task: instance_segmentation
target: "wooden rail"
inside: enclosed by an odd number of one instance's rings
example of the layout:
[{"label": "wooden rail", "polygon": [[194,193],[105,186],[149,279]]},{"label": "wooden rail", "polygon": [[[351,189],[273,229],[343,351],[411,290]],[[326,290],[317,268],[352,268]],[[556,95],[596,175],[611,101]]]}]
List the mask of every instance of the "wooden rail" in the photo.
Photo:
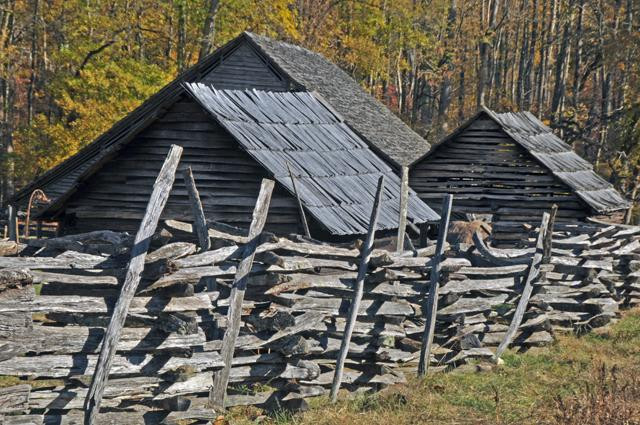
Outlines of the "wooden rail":
[{"label": "wooden rail", "polygon": [[240,327],[240,322],[244,297],[247,286],[247,277],[252,268],[257,245],[266,221],[274,185],[273,180],[263,179],[259,195],[254,209],[248,237],[249,241],[245,246],[235,277],[231,292],[227,317],[227,326],[223,340],[220,354],[224,363],[224,367],[214,375],[214,379],[209,396],[209,407],[217,409],[224,409],[226,393],[232,362]]},{"label": "wooden rail", "polygon": [[176,170],[182,154],[182,147],[173,144],[154,184],[153,190],[149,200],[145,214],[135,238],[125,279],[117,302],[105,334],[97,364],[93,376],[89,391],[85,400],[85,414],[84,421],[85,425],[93,425],[99,411],[103,393],[129,307],[137,289],[152,236],[155,232],[158,221],[169,197],[175,178]]},{"label": "wooden rail", "polygon": [[[521,323],[527,308],[527,306],[533,290],[533,283],[539,275],[540,267],[543,257],[543,252],[544,242],[547,237],[547,233],[549,230],[549,224],[550,214],[545,212],[543,215],[536,243],[536,251],[532,258],[529,266],[525,284],[515,312],[506,334],[502,342],[499,346],[493,360],[497,362],[511,343]],[[552,244],[549,242],[549,250]]]},{"label": "wooden rail", "polygon": [[330,396],[333,403],[337,401],[337,395],[341,384],[343,371],[348,352],[351,339],[358,315],[363,294],[364,282],[367,273],[377,226],[379,211],[382,200],[382,193],[384,189],[384,176],[381,176],[378,181],[377,189],[372,208],[368,231],[365,241],[362,247],[361,256],[352,299],[349,310],[348,317],[335,369]]},{"label": "wooden rail", "polygon": [[425,329],[423,334],[418,367],[418,376],[423,376],[426,374],[429,364],[432,344],[435,331],[436,318],[438,306],[438,294],[441,264],[447,237],[453,198],[452,194],[447,194],[443,200],[441,219],[436,247],[436,251],[432,261],[429,290],[425,311],[426,317]]}]

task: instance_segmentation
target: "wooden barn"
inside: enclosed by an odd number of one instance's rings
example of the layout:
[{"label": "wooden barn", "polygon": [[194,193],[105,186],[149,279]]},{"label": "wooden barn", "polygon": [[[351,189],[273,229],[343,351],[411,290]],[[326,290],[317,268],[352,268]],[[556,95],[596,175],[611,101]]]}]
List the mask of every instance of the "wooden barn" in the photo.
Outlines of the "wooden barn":
[{"label": "wooden barn", "polygon": [[629,208],[629,203],[604,179],[594,171],[592,165],[574,152],[571,147],[553,134],[552,130],[530,113],[497,113],[483,107],[478,113],[441,141],[433,146],[429,152],[418,159],[410,167],[410,185],[427,204],[438,212],[444,193],[454,194],[453,212],[460,217],[470,214],[489,215],[494,223],[525,223],[535,225],[539,224],[542,213],[549,210],[554,203],[559,207],[557,221],[581,221],[590,216],[606,215]]},{"label": "wooden barn", "polygon": [[[301,217],[292,185],[292,176],[311,227],[312,236],[320,238],[348,237],[365,233],[378,176],[385,174],[386,183],[379,225],[379,229],[392,229],[398,226],[400,181],[395,172],[400,165],[408,163],[411,152],[428,147],[424,141],[382,105],[363,91],[348,75],[319,55],[298,47],[248,33],[244,33],[183,74],[78,153],[44,174],[14,196],[11,203],[24,207],[33,190],[41,188],[52,201],[35,213],[36,218],[60,221],[64,233],[106,229],[134,231],[143,215],[152,185],[171,144],[183,145],[182,167],[192,166],[208,220],[248,227],[262,177],[269,177],[277,181],[266,228],[277,233],[301,232]],[[165,219],[191,220],[186,189],[178,179],[163,215]],[[437,220],[438,216],[410,190],[408,220],[416,225]]]}]

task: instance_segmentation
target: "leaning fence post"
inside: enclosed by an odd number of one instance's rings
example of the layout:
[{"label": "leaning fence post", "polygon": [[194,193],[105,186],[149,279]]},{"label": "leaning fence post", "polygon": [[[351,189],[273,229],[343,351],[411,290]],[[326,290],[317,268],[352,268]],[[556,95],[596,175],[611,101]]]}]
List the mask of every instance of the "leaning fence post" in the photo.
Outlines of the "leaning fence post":
[{"label": "leaning fence post", "polygon": [[543,245],[543,249],[542,262],[544,264],[549,263],[552,255],[552,248],[553,230],[558,209],[558,205],[553,204],[551,209],[550,214],[548,225],[548,229],[545,233]]},{"label": "leaning fence post", "polygon": [[399,212],[399,224],[397,236],[396,251],[400,252],[404,251],[404,244],[407,221],[408,195],[408,167],[403,165],[401,175],[400,199]]},{"label": "leaning fence post", "polygon": [[202,251],[208,251],[211,247],[211,241],[208,234],[208,230],[206,220],[201,201],[194,179],[191,167],[188,167],[183,170],[183,179],[189,195],[194,223],[194,229],[197,235],[200,247]]},{"label": "leaning fence post", "polygon": [[311,236],[306,216],[301,199],[298,192],[296,182],[290,166],[289,162],[286,163],[295,197],[296,197],[299,211],[301,218],[301,220],[305,234],[309,239]]},{"label": "leaning fence post", "polygon": [[340,387],[342,378],[344,365],[348,352],[352,334],[354,329],[363,293],[364,281],[367,272],[372,250],[378,219],[383,189],[384,189],[384,176],[381,176],[378,181],[377,189],[371,213],[368,232],[364,243],[362,247],[361,256],[358,272],[355,284],[353,298],[349,310],[348,317],[335,369],[330,396],[333,404],[337,399],[337,394]]},{"label": "leaning fence post", "polygon": [[251,270],[259,238],[265,225],[274,184],[273,180],[263,179],[259,195],[254,209],[248,237],[249,242],[245,245],[242,258],[237,268],[234,281],[229,299],[229,305],[227,315],[227,325],[220,354],[224,365],[222,369],[215,373],[213,383],[209,395],[209,407],[216,409],[224,409],[224,405],[236,340],[239,334],[242,306],[247,285],[247,277]]},{"label": "leaning fence post", "polygon": [[429,289],[425,312],[426,312],[426,319],[425,328],[422,339],[418,370],[418,376],[424,376],[428,368],[430,359],[431,348],[435,331],[435,325],[437,313],[439,280],[440,276],[441,262],[445,247],[449,224],[453,197],[451,194],[447,194],[443,200],[442,210],[436,247],[436,251],[432,259],[432,264]]},{"label": "leaning fence post", "polygon": [[161,214],[165,206],[174,182],[176,170],[183,150],[180,146],[172,145],[153,187],[153,191],[147,205],[146,211],[135,238],[125,279],[102,343],[102,346],[90,387],[85,400],[84,407],[85,412],[84,425],[92,425],[99,411],[102,397],[121,332],[131,302],[135,294],[144,265],[147,252]]},{"label": "leaning fence post", "polygon": [[515,312],[506,334],[503,340],[499,346],[493,359],[496,363],[506,349],[507,349],[515,335],[521,323],[533,290],[533,281],[537,278],[542,261],[544,248],[544,242],[547,234],[550,230],[548,226],[550,221],[550,214],[545,212],[543,215],[536,243],[536,250],[532,259],[529,267],[525,284]]}]

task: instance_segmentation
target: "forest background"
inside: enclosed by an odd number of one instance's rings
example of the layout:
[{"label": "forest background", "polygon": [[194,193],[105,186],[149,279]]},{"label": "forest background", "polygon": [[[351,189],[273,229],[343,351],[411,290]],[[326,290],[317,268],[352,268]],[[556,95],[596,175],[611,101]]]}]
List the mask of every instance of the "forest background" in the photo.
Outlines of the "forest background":
[{"label": "forest background", "polygon": [[323,54],[353,76],[368,92],[382,101],[431,143],[474,114],[481,103],[499,111],[531,110],[586,158],[628,198],[638,198],[640,182],[640,1],[634,0],[121,0],[0,0],[0,202],[33,178],[83,147],[188,67],[245,30],[295,43]]}]

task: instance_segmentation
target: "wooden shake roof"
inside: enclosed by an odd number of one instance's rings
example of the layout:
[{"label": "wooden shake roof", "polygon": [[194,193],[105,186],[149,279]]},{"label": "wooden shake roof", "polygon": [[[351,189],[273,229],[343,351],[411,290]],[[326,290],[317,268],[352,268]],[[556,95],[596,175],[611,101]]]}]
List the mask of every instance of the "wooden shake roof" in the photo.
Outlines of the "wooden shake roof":
[{"label": "wooden shake roof", "polygon": [[[345,123],[344,119],[316,94],[307,92],[269,92],[253,90],[218,90],[211,86],[199,83],[191,83],[185,85],[194,98],[239,142],[243,149],[268,170],[278,182],[293,194],[293,188],[287,165],[291,167],[302,203],[315,219],[334,235],[366,234],[379,175],[385,175],[385,183],[378,225],[380,229],[398,228],[400,180],[390,167],[371,151],[367,143]],[[438,220],[438,215],[419,199],[414,192],[410,191],[408,217],[414,224]]]}]

